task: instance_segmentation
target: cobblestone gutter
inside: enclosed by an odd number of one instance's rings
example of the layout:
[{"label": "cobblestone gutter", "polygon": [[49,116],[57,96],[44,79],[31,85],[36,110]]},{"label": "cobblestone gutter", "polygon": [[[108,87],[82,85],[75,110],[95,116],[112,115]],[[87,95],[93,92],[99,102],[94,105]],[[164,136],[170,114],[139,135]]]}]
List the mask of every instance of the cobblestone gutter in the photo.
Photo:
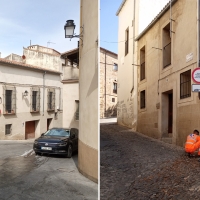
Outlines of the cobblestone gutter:
[{"label": "cobblestone gutter", "polygon": [[117,199],[135,199],[139,200],[158,199],[168,199],[177,200],[200,199],[200,164],[196,158],[190,158],[186,157],[183,148],[162,142],[142,135],[124,127],[111,124],[113,125],[101,125],[100,134],[100,145],[101,149],[100,160],[100,200],[108,199],[112,200]]}]

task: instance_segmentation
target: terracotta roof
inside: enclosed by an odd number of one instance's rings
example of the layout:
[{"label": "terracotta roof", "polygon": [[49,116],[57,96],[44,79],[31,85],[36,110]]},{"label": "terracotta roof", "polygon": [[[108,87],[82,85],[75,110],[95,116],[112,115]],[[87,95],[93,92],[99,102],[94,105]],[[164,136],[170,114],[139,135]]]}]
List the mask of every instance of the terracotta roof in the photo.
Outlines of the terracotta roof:
[{"label": "terracotta roof", "polygon": [[[135,41],[139,40],[152,26],[153,28],[153,26],[165,13],[166,12],[170,9],[170,0],[169,1],[159,13],[151,22],[139,35],[135,38]],[[179,0],[171,0],[171,4],[173,5],[174,3],[178,1]]]},{"label": "terracotta roof", "polygon": [[106,51],[116,56],[117,56],[119,55],[111,51],[104,48],[100,47],[100,50]]},{"label": "terracotta roof", "polygon": [[53,70],[43,68],[35,66],[28,64],[23,63],[15,61],[8,60],[3,58],[0,58],[0,63],[14,65],[21,67],[23,67],[29,69],[42,71],[46,71],[52,73],[62,74],[61,72]]},{"label": "terracotta roof", "polygon": [[70,50],[60,54],[62,55],[62,56],[66,54],[70,54],[75,52],[79,50],[79,48],[75,48],[75,49]]}]

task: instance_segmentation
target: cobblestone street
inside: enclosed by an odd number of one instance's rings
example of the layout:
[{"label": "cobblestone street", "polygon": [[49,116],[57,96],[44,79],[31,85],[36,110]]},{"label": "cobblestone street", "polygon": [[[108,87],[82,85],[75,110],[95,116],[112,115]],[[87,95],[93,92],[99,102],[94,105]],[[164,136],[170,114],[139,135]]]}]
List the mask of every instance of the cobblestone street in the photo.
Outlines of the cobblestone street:
[{"label": "cobblestone street", "polygon": [[198,158],[189,158],[185,156],[184,149],[180,147],[164,143],[160,141],[145,136],[139,133],[135,133],[130,129],[114,124],[108,125],[101,125],[100,134],[101,161],[100,162],[100,194],[101,200],[108,199],[112,200],[117,199],[135,199],[139,200],[158,199],[170,199],[177,200],[200,199],[200,177],[199,173],[200,169],[200,162],[198,162]]}]

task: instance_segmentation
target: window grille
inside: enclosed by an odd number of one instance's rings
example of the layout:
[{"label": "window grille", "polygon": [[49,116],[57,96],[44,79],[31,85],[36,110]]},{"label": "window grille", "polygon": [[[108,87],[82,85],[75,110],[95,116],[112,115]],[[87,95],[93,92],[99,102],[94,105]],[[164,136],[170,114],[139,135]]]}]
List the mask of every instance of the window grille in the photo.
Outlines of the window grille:
[{"label": "window grille", "polygon": [[125,33],[125,57],[128,53],[129,47],[129,29],[127,29]]},{"label": "window grille", "polygon": [[191,97],[191,70],[189,70],[180,74],[180,99],[182,99],[186,98]]},{"label": "window grille", "polygon": [[15,114],[16,112],[16,88],[13,86],[4,86],[3,89],[3,97],[4,95],[3,102],[3,113],[6,114]]},{"label": "window grille", "polygon": [[30,105],[31,109],[31,112],[39,112],[40,110],[40,88],[38,87],[35,87],[31,88],[31,107]]},{"label": "window grille", "polygon": [[145,90],[144,90],[140,92],[140,108],[143,109],[146,107],[145,103],[146,99],[145,94]]},{"label": "window grille", "polygon": [[54,88],[50,88],[48,89],[47,100],[47,109],[48,111],[52,111],[55,110],[55,89]]},{"label": "window grille", "polygon": [[11,134],[11,130],[12,124],[6,124],[5,127],[5,135],[7,135]]},{"label": "window grille", "polygon": [[113,85],[113,93],[116,93],[117,95],[117,83],[114,82]]},{"label": "window grille", "polygon": [[163,50],[162,48],[163,56],[163,68],[165,68],[169,66],[170,64],[171,66],[171,44],[170,29],[170,23],[168,23],[163,29]]},{"label": "window grille", "polygon": [[75,100],[76,106],[75,119],[75,120],[79,120],[79,100]]},{"label": "window grille", "polygon": [[145,62],[141,64],[140,69],[140,79],[141,81],[145,79]]}]

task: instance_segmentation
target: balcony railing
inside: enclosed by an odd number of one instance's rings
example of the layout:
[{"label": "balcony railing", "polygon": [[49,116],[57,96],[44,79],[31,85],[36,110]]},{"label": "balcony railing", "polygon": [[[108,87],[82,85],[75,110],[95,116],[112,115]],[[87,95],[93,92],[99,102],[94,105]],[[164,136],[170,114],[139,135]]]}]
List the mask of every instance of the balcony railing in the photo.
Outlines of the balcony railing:
[{"label": "balcony railing", "polygon": [[125,57],[128,53],[128,48],[129,44],[128,46],[128,41],[129,40],[125,41]]},{"label": "balcony railing", "polygon": [[145,62],[141,64],[140,69],[140,79],[141,81],[145,79]]},{"label": "balcony railing", "polygon": [[163,48],[163,68],[167,67],[167,66],[171,65],[171,42],[169,43],[165,46]]}]

